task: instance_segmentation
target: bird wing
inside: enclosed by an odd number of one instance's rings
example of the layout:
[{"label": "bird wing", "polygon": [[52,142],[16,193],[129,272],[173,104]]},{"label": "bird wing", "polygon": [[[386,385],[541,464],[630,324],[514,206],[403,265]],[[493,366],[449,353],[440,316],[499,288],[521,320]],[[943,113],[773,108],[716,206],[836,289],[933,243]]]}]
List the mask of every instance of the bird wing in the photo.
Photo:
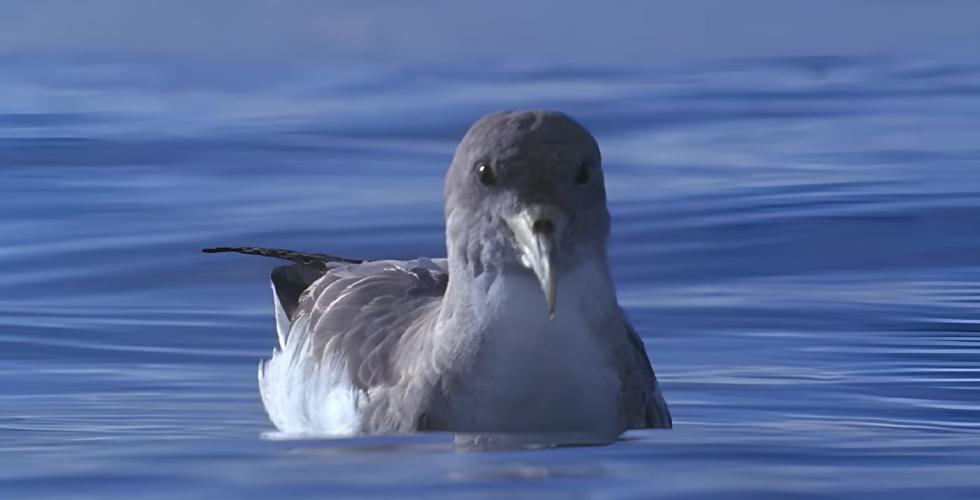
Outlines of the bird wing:
[{"label": "bird wing", "polygon": [[620,413],[625,428],[672,428],[672,418],[666,402],[663,398],[647,352],[642,340],[628,320],[623,318],[623,333],[618,340],[616,349],[621,386],[619,398],[620,404]]},{"label": "bird wing", "polygon": [[308,276],[303,275],[288,277],[278,268],[279,279],[274,278],[279,346],[272,358],[259,366],[260,392],[269,416],[280,430],[345,434],[364,432],[414,431],[427,403],[423,388],[406,387],[406,383],[427,379],[423,376],[404,377],[405,372],[427,368],[400,364],[411,357],[398,354],[424,343],[439,309],[448,281],[444,260],[422,259],[410,261],[375,261],[358,264],[334,262],[300,294],[293,310],[287,311],[280,299],[279,286],[294,287]]},{"label": "bird wing", "polygon": [[351,382],[360,389],[367,390],[380,384],[391,383],[397,375],[393,373],[393,350],[405,336],[418,332],[411,326],[427,316],[442,300],[448,281],[448,272],[439,260],[419,259],[410,261],[376,261],[360,264],[343,264],[329,270],[303,292],[292,316],[290,329],[284,343],[309,343],[315,359],[327,356],[339,357],[348,368]]}]

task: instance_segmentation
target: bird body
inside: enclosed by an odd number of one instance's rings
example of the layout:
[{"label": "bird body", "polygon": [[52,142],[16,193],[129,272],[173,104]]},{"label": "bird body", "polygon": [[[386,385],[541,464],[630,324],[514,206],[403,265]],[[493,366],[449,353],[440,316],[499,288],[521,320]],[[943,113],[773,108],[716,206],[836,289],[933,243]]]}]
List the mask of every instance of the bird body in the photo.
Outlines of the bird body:
[{"label": "bird body", "polygon": [[457,391],[451,427],[470,431],[529,432],[592,430],[608,432],[621,431],[617,410],[618,375],[615,358],[605,335],[622,329],[621,317],[597,302],[608,296],[602,288],[603,277],[595,266],[584,266],[566,277],[559,286],[558,295],[562,297],[563,305],[550,320],[541,290],[533,277],[520,274],[503,274],[486,277],[487,287],[479,287],[483,314],[471,340],[477,349],[472,371]]},{"label": "bird body", "polygon": [[369,434],[437,430],[471,433],[587,432],[615,437],[628,428],[671,427],[671,420],[643,344],[618,305],[605,251],[609,225],[598,147],[585,129],[561,113],[533,111],[494,114],[481,119],[467,133],[456,152],[446,180],[447,258],[364,262],[318,254],[256,249],[239,250],[298,261],[273,271],[279,349],[259,368],[260,392],[270,418],[279,430],[298,433]]}]

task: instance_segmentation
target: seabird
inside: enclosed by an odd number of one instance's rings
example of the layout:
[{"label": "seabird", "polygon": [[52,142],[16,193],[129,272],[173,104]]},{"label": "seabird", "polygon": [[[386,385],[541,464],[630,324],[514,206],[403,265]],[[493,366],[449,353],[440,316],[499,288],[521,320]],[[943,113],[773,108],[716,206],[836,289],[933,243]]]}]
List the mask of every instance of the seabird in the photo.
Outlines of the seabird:
[{"label": "seabird", "polygon": [[610,226],[599,147],[590,132],[565,114],[549,111],[496,112],[475,122],[458,145],[445,181],[446,259],[360,261],[328,255],[245,247],[212,247],[204,252],[231,251],[284,258],[296,262],[271,272],[279,345],[270,359],[259,363],[259,385],[263,404],[276,428],[287,433],[347,435],[445,431],[478,435],[498,433],[569,433],[615,438],[629,428],[671,428],[671,418],[644,346],[618,304],[607,261],[607,240]]}]

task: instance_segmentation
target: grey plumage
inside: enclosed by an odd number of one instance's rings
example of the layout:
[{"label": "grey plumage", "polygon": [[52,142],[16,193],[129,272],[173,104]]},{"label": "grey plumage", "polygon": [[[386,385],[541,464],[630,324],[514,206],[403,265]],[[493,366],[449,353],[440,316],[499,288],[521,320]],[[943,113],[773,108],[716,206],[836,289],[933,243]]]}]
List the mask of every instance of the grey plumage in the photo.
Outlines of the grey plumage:
[{"label": "grey plumage", "polygon": [[248,249],[252,253],[291,259],[301,264],[276,268],[273,278],[279,312],[280,350],[259,369],[263,400],[277,428],[300,431],[378,433],[441,430],[464,432],[597,432],[616,435],[629,428],[671,427],[671,418],[642,342],[617,305],[605,255],[609,224],[599,149],[589,132],[563,114],[544,111],[496,113],[477,121],[462,140],[447,175],[445,192],[448,259],[434,260],[360,262],[328,255]]}]

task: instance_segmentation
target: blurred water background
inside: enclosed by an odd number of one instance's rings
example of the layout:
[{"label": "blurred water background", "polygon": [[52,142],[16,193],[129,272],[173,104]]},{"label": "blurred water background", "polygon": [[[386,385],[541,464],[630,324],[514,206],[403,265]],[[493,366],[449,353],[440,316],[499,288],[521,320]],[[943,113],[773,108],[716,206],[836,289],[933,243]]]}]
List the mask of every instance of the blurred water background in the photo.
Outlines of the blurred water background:
[{"label": "blurred water background", "polygon": [[[538,26],[528,20],[493,25],[506,15],[491,9],[432,18],[435,6],[374,17],[351,8],[288,2],[258,12],[220,2],[186,12],[146,6],[128,23],[133,3],[53,3],[44,11],[26,2],[9,2],[0,37],[0,498],[151,498],[538,497],[611,498],[979,498],[980,484],[980,64],[973,8],[962,2],[829,2],[825,11],[755,1],[756,11],[703,1],[686,17],[664,4],[633,17],[626,9],[590,32],[584,23],[609,11],[572,12],[539,30],[560,39],[520,52]],[[611,261],[621,300],[647,345],[676,421],[672,431],[634,431],[610,447],[460,454],[446,434],[279,442],[261,438],[271,428],[257,396],[256,367],[275,345],[268,273],[274,262],[257,258],[201,255],[203,246],[230,244],[283,247],[367,258],[443,256],[441,184],[455,144],[471,121],[489,111],[529,107],[565,110],[595,132],[603,151],[613,225]],[[450,21],[456,25],[426,39],[426,27]]]}]

